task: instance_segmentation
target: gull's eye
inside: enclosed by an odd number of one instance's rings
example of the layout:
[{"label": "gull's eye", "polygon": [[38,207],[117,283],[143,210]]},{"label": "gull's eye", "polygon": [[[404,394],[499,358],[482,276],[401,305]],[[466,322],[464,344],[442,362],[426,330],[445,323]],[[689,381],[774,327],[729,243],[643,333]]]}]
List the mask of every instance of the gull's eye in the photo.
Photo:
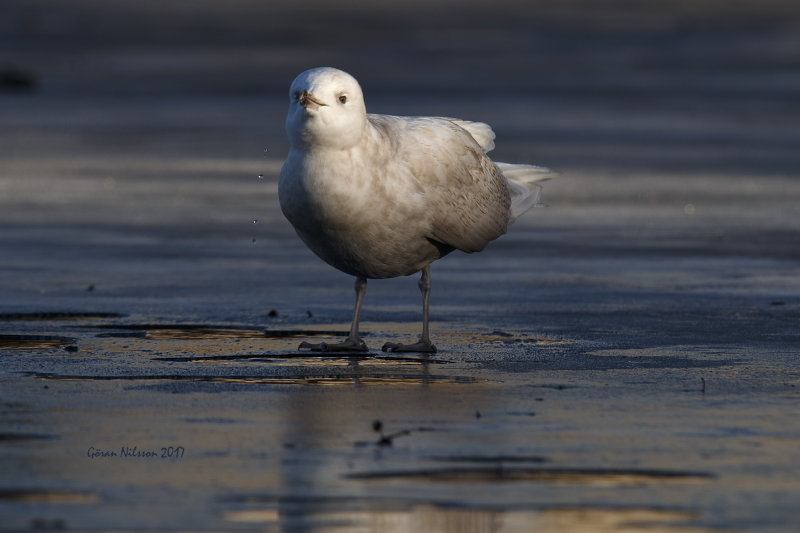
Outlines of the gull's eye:
[{"label": "gull's eye", "polygon": [[301,92],[299,91],[294,91],[292,94],[292,98],[295,102],[299,101],[301,94]]},{"label": "gull's eye", "polygon": [[345,104],[347,101],[347,97],[346,95],[343,95],[339,96],[338,100],[341,104]]}]

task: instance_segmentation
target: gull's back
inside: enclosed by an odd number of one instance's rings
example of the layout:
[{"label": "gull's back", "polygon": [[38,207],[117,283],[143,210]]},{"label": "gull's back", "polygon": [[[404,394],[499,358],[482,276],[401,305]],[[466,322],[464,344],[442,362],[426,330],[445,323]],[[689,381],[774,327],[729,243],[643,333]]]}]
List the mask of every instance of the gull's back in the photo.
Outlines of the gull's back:
[{"label": "gull's back", "polygon": [[452,119],[429,117],[404,117],[370,114],[368,118],[370,123],[386,140],[391,147],[393,163],[405,168],[416,182],[423,199],[429,223],[424,237],[447,247],[471,253],[482,250],[487,243],[505,233],[509,219],[510,195],[508,186],[500,171],[484,152],[492,148],[494,135],[488,125]]}]

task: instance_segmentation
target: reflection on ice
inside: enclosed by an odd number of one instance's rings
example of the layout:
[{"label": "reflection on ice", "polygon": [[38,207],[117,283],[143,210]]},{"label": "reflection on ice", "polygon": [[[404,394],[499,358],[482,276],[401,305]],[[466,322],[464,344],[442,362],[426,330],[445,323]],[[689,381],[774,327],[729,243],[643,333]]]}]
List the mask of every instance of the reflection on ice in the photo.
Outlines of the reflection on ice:
[{"label": "reflection on ice", "polygon": [[67,337],[40,335],[18,335],[12,334],[8,335],[4,334],[0,336],[0,350],[52,350],[60,348],[70,348],[75,349],[76,339]]},{"label": "reflection on ice", "polygon": [[97,494],[92,493],[68,491],[27,489],[27,490],[4,489],[0,491],[0,503],[10,502],[13,503],[36,504],[66,504],[70,505],[81,504],[92,504],[97,502],[99,498]]},{"label": "reflection on ice", "polygon": [[400,471],[383,471],[356,473],[348,475],[349,479],[374,480],[393,480],[398,479],[458,483],[481,482],[508,482],[512,481],[523,482],[559,483],[612,487],[629,486],[638,486],[647,484],[668,482],[685,483],[696,483],[706,481],[712,477],[708,473],[664,470],[630,469],[594,469],[509,467],[499,464],[495,466],[465,467]]},{"label": "reflection on ice", "polygon": [[455,533],[496,533],[527,532],[546,533],[565,532],[576,533],[637,532],[660,533],[697,533],[710,531],[704,528],[692,527],[691,523],[699,517],[695,513],[680,510],[642,509],[563,508],[559,509],[521,510],[484,509],[425,505],[417,505],[406,509],[369,509],[337,510],[325,509],[317,511],[284,513],[280,508],[238,510],[226,513],[225,518],[230,522],[254,523],[321,533],[347,532],[352,533],[397,533],[420,532]]}]

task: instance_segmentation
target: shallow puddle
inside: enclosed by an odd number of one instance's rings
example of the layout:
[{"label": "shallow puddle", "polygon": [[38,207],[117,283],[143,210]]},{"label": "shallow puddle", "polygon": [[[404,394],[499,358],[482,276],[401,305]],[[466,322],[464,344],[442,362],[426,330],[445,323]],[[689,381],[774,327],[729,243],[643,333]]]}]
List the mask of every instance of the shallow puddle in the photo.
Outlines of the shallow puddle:
[{"label": "shallow puddle", "polygon": [[469,463],[490,464],[501,465],[504,463],[513,463],[517,464],[524,463],[543,463],[550,460],[542,456],[525,456],[511,455],[493,456],[479,456],[475,455],[465,456],[455,456],[437,456],[429,457],[430,460],[439,462],[462,463]]},{"label": "shallow puddle", "polygon": [[13,489],[4,489],[0,491],[0,502],[23,503],[66,504],[89,504],[96,503],[99,499],[97,494],[92,493],[49,490],[21,489],[17,490]]},{"label": "shallow puddle", "polygon": [[334,366],[343,364],[348,365],[371,366],[391,364],[395,365],[400,364],[448,364],[452,361],[434,359],[425,355],[416,357],[412,355],[406,357],[400,356],[388,356],[370,353],[328,353],[317,355],[310,355],[306,353],[264,353],[262,354],[246,354],[202,356],[156,357],[152,360],[159,361],[209,363],[219,363],[245,361],[249,362],[262,360],[279,364],[281,363],[306,366]]},{"label": "shallow puddle", "polygon": [[505,331],[497,330],[490,333],[473,333],[451,334],[453,335],[462,338],[464,343],[469,342],[512,344],[556,345],[561,345],[572,344],[577,342],[573,340],[550,338],[531,336],[524,334],[511,333]]},{"label": "shallow puddle", "polygon": [[138,337],[159,340],[214,339],[284,339],[314,337],[346,336],[347,332],[340,331],[295,329],[265,330],[248,327],[203,325],[199,324],[124,324],[116,325],[87,326],[87,328],[114,330],[110,332],[97,334],[98,337],[117,337],[121,338]]},{"label": "shallow puddle", "polygon": [[76,339],[68,337],[37,335],[26,335],[4,334],[0,336],[0,350],[51,350],[66,347],[74,347],[77,341]]},{"label": "shallow puddle", "polygon": [[628,486],[667,482],[694,483],[706,481],[714,477],[710,473],[661,470],[577,469],[561,468],[530,468],[500,465],[494,466],[464,467],[399,471],[379,471],[348,474],[346,478],[365,480],[413,480],[443,482],[505,482],[514,481],[552,483],[563,483],[600,486]]},{"label": "shallow puddle", "polygon": [[655,533],[663,532],[699,533],[711,530],[692,526],[699,516],[696,512],[678,509],[615,508],[583,508],[503,509],[425,504],[414,504],[399,502],[363,501],[359,502],[343,500],[314,503],[310,501],[282,499],[267,506],[255,508],[227,511],[224,516],[227,521],[277,527],[305,529],[327,533],[340,532],[358,533],[379,531],[385,533],[416,531],[448,533],[506,533],[526,531],[541,533],[569,532],[574,533],[644,532]]},{"label": "shallow puddle", "polygon": [[61,321],[84,320],[93,320],[115,318],[120,318],[126,315],[107,312],[30,312],[28,313],[0,313],[0,322],[17,321]]}]

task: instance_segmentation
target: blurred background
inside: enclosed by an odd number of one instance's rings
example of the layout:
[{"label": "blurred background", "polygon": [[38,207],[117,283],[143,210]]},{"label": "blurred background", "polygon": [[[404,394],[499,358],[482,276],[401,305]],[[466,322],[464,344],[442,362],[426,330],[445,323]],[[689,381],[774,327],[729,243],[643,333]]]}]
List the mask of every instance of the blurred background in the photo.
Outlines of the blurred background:
[{"label": "blurred background", "polygon": [[[731,253],[797,258],[797,172],[800,162],[800,5],[790,0],[357,1],[159,0],[4,0],[0,28],[0,244],[5,247],[6,288],[25,298],[94,286],[117,290],[116,296],[148,290],[163,296],[169,283],[154,287],[153,272],[166,279],[179,257],[210,260],[211,249],[251,270],[255,285],[266,259],[279,272],[303,259],[314,265],[278,211],[274,184],[288,147],[283,130],[288,86],[299,72],[322,64],[342,68],[361,80],[369,111],[392,114],[445,115],[491,123],[497,134],[496,160],[539,164],[561,171],[562,178],[547,185],[544,200],[553,207],[545,216],[529,217],[542,231],[524,234],[528,216],[514,226],[518,236],[551,258],[578,249],[608,254],[631,248],[646,253],[656,248],[673,253],[712,248]],[[221,261],[196,279],[186,273],[200,266],[182,264],[172,284],[213,294],[219,288]]]},{"label": "blurred background", "polygon": [[[265,136],[281,152],[282,124],[268,121],[264,108],[283,98],[293,77],[304,69],[328,64],[349,71],[361,81],[371,108],[377,112],[462,113],[478,120],[500,117],[498,150],[513,148],[505,140],[513,136],[517,150],[560,168],[700,169],[739,174],[746,172],[788,173],[797,168],[799,156],[797,126],[800,86],[800,6],[789,0],[713,0],[419,1],[370,1],[146,0],[135,2],[88,0],[5,0],[0,25],[0,64],[4,107],[55,98],[79,107],[66,123],[54,123],[49,141],[60,147],[63,128],[91,135],[88,102],[202,98],[251,99],[264,103],[249,110],[261,119],[255,131],[227,116],[185,116],[174,128],[215,128],[221,136],[240,135],[242,154],[252,153]],[[124,139],[130,149],[145,143],[180,143],[180,131],[149,131],[144,124],[138,137]],[[6,123],[2,135],[3,156],[25,141],[19,125]],[[162,114],[155,104],[150,115]]]}]

